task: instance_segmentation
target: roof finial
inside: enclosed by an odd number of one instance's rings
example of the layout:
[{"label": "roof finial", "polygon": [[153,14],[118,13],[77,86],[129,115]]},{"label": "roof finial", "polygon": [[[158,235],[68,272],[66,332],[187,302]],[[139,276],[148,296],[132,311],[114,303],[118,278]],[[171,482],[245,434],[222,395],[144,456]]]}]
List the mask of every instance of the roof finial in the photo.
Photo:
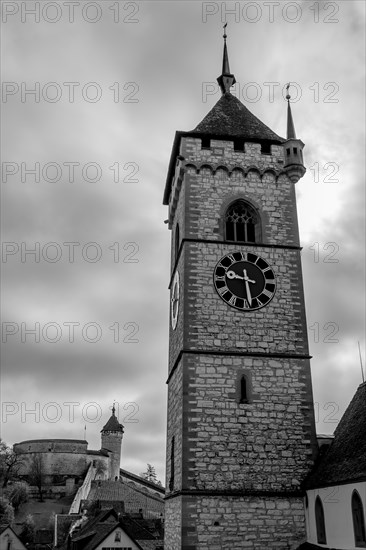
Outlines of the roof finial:
[{"label": "roof finial", "polygon": [[287,128],[287,139],[296,139],[296,135],[295,130],[291,109],[290,102],[291,97],[289,93],[289,90],[291,83],[288,83],[286,86],[287,93],[286,97],[288,104]]},{"label": "roof finial", "polygon": [[229,60],[228,56],[226,40],[227,36],[226,31],[227,23],[223,26],[224,32],[223,36],[224,40],[223,58],[222,67],[222,73],[217,80],[220,86],[221,90],[223,94],[230,92],[230,88],[234,85],[236,81],[234,75],[230,73]]},{"label": "roof finial", "polygon": [[115,416],[115,402],[113,402],[112,411],[112,415]]}]

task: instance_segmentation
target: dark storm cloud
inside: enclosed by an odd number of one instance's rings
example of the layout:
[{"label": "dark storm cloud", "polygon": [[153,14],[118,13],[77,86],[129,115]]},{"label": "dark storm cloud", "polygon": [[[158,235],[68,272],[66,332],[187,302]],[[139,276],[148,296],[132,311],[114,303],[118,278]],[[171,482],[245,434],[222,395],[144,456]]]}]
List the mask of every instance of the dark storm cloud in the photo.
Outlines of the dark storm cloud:
[{"label": "dark storm cloud", "polygon": [[[57,24],[8,22],[4,30],[4,50],[7,56],[5,80],[41,84],[56,81],[64,93],[57,103],[26,101],[11,96],[3,106],[6,137],[2,159],[29,167],[54,162],[63,167],[62,178],[57,183],[34,182],[31,176],[20,182],[20,172],[4,185],[3,236],[8,243],[58,243],[64,253],[58,262],[21,262],[20,254],[9,256],[2,268],[7,291],[3,301],[3,321],[34,323],[98,322],[104,335],[95,345],[78,337],[73,344],[62,338],[59,342],[21,343],[19,334],[10,337],[4,347],[2,382],[5,401],[30,406],[55,402],[63,408],[60,420],[52,424],[41,412],[38,423],[30,414],[23,423],[20,411],[8,417],[2,434],[9,443],[37,437],[83,437],[85,424],[90,447],[99,448],[99,432],[109,416],[112,400],[118,401],[121,422],[134,410],[122,406],[136,402],[138,422],[126,422],[121,465],[138,473],[144,470],[147,462],[155,464],[163,481],[169,296],[168,291],[170,234],[163,222],[168,213],[161,203],[174,130],[194,128],[219,98],[219,92],[204,96],[205,83],[214,83],[221,70],[222,24],[220,12],[203,21],[201,3],[141,2],[137,24],[114,24],[107,16],[94,25],[77,18],[73,25],[64,20]],[[238,81],[238,96],[245,102],[245,83],[255,82],[262,93],[257,102],[246,101],[247,108],[282,136],[286,130],[286,106],[281,93],[287,81],[299,83],[302,98],[292,104],[297,132],[306,144],[307,175],[297,184],[302,242],[308,325],[319,323],[320,331],[329,320],[339,325],[338,343],[314,342],[314,328],[309,331],[318,426],[323,431],[333,431],[335,424],[327,421],[327,403],[335,403],[343,411],[360,380],[357,346],[363,317],[360,242],[363,218],[362,129],[362,59],[361,2],[340,3],[339,24],[315,23],[307,2],[303,2],[303,18],[293,25],[278,17],[272,25],[264,15],[256,24],[228,17],[230,63]],[[320,248],[331,241],[339,244],[338,264],[314,263],[314,251],[308,248],[318,241]],[[334,161],[339,164],[338,184],[314,183],[314,163],[323,164]],[[112,323],[120,323],[122,336],[126,337],[125,323],[137,323],[139,343],[113,343]],[[114,182],[111,166],[118,161],[123,178],[130,173],[125,163],[137,164],[137,182]],[[103,93],[99,102],[89,104],[79,92],[87,82],[98,82]],[[97,263],[87,262],[80,254],[83,244],[97,242],[103,254]],[[101,180],[93,183],[83,180],[81,169],[87,162],[97,163],[102,170]],[[82,407],[91,402],[99,403],[103,415],[94,423],[83,417]],[[338,84],[337,103],[325,102],[328,82]],[[73,264],[68,261],[64,242],[80,242]],[[77,82],[74,104],[67,101],[64,82]],[[72,184],[62,163],[80,162]],[[134,248],[122,248],[129,243],[137,244],[136,264],[123,261]],[[76,402],[74,423],[67,420],[65,402]],[[119,83],[120,101],[116,103],[110,86]],[[119,243],[120,261],[115,262],[111,244]],[[134,84],[138,103],[127,102]],[[270,98],[267,82],[276,83],[274,97]]]}]

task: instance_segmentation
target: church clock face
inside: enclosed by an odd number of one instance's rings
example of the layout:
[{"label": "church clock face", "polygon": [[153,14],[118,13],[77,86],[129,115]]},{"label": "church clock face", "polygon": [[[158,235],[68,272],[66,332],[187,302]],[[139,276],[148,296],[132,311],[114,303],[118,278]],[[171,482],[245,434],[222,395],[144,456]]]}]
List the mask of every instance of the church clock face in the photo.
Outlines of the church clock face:
[{"label": "church clock face", "polygon": [[178,270],[175,274],[173,281],[172,287],[171,302],[171,324],[174,331],[177,325],[177,324],[179,308],[179,275]]},{"label": "church clock face", "polygon": [[255,254],[247,252],[234,252],[224,256],[217,264],[214,271],[214,282],[215,288],[220,297],[230,306],[240,310],[246,311],[259,309],[267,305],[274,296],[276,288],[276,283],[274,271],[264,259]]}]

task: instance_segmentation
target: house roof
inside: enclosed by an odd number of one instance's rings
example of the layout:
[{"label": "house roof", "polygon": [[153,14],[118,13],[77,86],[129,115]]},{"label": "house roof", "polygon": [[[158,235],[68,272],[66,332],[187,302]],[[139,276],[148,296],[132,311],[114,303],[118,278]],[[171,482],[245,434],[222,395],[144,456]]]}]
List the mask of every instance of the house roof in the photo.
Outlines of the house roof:
[{"label": "house roof", "polygon": [[162,535],[161,524],[157,525],[156,522],[152,522],[144,519],[141,515],[136,514],[135,517],[124,514],[120,516],[112,509],[100,512],[96,517],[92,518],[83,525],[79,531],[72,536],[72,541],[76,543],[76,547],[85,550],[93,550],[103,542],[103,540],[118,528],[124,531],[133,541],[137,545],[139,549],[143,550],[147,546],[141,543],[144,541],[162,541]]},{"label": "house roof", "polygon": [[[24,548],[24,550],[26,550],[26,547],[19,538],[19,537],[15,532],[12,527],[8,524],[0,527],[0,535],[2,535],[8,530],[12,532],[13,536],[17,539],[17,543],[19,548]],[[4,535],[5,537],[8,535]]]},{"label": "house roof", "polygon": [[277,135],[254,115],[250,111],[243,103],[229,92],[223,94],[211,110],[191,133],[198,133],[210,135],[220,135],[235,138],[240,138],[250,140],[267,140],[279,143],[283,143],[285,140]]},{"label": "house roof", "polygon": [[306,481],[305,486],[308,489],[344,483],[366,481],[366,382],[359,386],[355,394],[335,431],[333,440],[329,447],[320,457]]}]

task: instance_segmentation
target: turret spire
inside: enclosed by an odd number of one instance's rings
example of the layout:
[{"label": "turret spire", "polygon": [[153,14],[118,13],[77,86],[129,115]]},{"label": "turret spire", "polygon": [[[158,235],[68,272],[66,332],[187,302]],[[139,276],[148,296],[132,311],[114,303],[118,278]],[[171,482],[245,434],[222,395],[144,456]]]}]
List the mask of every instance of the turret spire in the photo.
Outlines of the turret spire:
[{"label": "turret spire", "polygon": [[223,34],[224,41],[223,58],[222,69],[222,73],[217,79],[221,89],[222,94],[230,93],[230,88],[235,84],[236,80],[234,75],[230,73],[230,70],[228,54],[226,40],[227,36],[226,31],[227,23],[225,23],[224,27],[224,36]]},{"label": "turret spire", "polygon": [[285,153],[285,162],[284,167],[291,181],[295,183],[305,174],[306,170],[303,161],[303,152],[304,144],[301,140],[296,138],[295,129],[291,110],[290,101],[291,97],[289,91],[290,83],[286,85],[287,93],[286,98],[288,103],[287,118],[287,140],[284,145]]},{"label": "turret spire", "polygon": [[290,83],[288,83],[286,87],[287,93],[286,98],[288,103],[287,116],[287,139],[296,139],[296,135],[295,130],[292,114],[290,102],[291,96],[290,97],[289,91]]}]

